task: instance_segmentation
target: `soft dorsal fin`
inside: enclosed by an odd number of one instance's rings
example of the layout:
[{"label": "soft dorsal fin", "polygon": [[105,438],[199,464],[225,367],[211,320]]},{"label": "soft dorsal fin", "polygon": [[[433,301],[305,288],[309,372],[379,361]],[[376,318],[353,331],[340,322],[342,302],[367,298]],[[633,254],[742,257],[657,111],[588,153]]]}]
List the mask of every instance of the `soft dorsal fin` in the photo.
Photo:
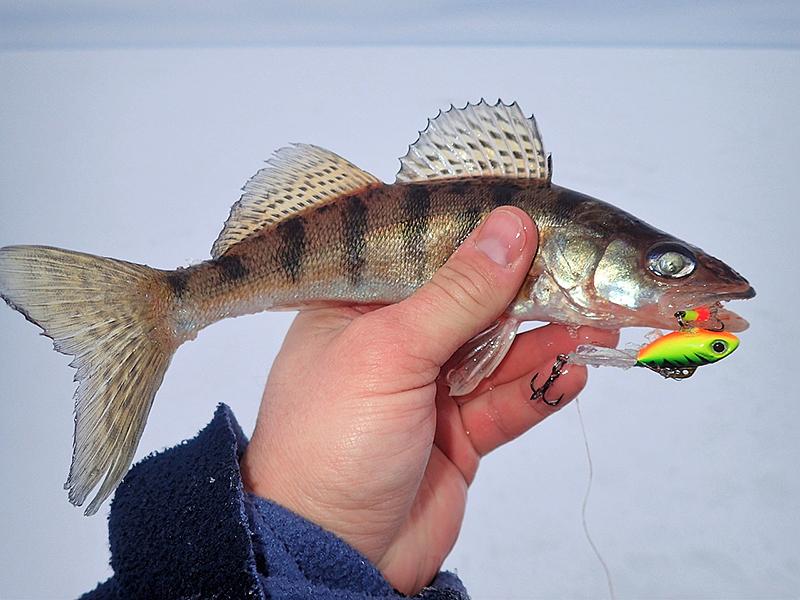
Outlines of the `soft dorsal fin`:
[{"label": "soft dorsal fin", "polygon": [[492,107],[482,99],[478,104],[468,104],[463,108],[450,107],[446,112],[441,112],[433,119],[429,119],[426,129],[420,133],[417,141],[409,147],[407,154],[401,160],[401,168],[395,180],[402,182],[470,176],[497,176],[544,179],[549,181],[551,175],[549,163],[534,116],[526,118],[516,102],[506,106],[500,101]]},{"label": "soft dorsal fin", "polygon": [[380,183],[378,179],[334,153],[316,146],[304,144],[296,144],[279,149],[267,162],[268,166],[258,171],[244,186],[241,198],[232,206],[230,215],[211,250],[212,257],[217,258],[227,252],[230,247],[256,234],[268,226],[312,205],[323,203],[345,194],[349,194]]}]

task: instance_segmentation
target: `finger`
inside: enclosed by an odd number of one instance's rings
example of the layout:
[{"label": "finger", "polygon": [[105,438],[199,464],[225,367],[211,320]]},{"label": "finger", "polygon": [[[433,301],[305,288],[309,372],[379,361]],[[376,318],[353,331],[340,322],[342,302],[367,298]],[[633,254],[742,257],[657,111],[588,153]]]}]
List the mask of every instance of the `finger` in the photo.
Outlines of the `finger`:
[{"label": "finger", "polygon": [[531,371],[532,366],[547,362],[553,364],[558,354],[573,352],[579,344],[589,344],[615,348],[619,340],[619,331],[582,326],[577,329],[558,324],[550,324],[518,335],[509,352],[491,376],[481,382],[471,394],[458,398],[459,403],[463,404],[477,397],[490,388],[509,382]]},{"label": "finger", "polygon": [[550,374],[552,362],[538,364],[536,369],[508,382],[486,390],[474,399],[461,407],[461,418],[464,431],[478,455],[482,456],[503,444],[509,442],[557,411],[576,397],[585,386],[587,379],[587,372],[584,366],[567,365],[561,375],[546,392],[545,396],[549,401],[563,397],[557,406],[551,406],[539,399],[531,401],[530,381],[534,373],[540,374],[535,381],[540,386]]},{"label": "finger", "polygon": [[536,251],[538,240],[537,228],[526,213],[514,207],[501,207],[493,212],[464,242],[428,283],[407,299],[382,311],[383,316],[402,329],[403,345],[411,355],[441,365],[463,344],[494,321],[511,302],[521,285]]}]

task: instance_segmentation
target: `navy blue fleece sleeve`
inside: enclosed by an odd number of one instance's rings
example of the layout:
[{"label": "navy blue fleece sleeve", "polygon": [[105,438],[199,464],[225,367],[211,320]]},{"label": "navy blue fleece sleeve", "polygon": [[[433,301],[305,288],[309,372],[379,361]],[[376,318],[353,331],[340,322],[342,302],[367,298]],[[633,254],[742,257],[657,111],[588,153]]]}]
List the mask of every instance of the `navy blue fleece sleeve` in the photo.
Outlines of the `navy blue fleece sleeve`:
[{"label": "navy blue fleece sleeve", "polygon": [[[149,457],[132,468],[115,494],[109,518],[109,536],[114,576],[83,596],[84,600],[147,598],[173,599],[186,598],[338,600],[400,598],[376,568],[357,551],[332,534],[276,504],[244,492],[237,462],[247,442],[229,407],[220,404],[211,422],[193,439]],[[417,596],[426,600],[460,600],[469,598],[457,576],[443,572]]]}]

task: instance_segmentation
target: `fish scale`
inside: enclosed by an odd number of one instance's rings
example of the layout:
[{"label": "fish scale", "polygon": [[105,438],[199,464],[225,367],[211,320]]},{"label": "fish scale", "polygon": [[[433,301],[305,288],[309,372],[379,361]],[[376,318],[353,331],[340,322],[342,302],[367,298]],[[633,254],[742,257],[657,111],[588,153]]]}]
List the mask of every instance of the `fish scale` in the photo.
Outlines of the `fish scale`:
[{"label": "fish scale", "polygon": [[[267,310],[399,302],[424,284],[494,208],[510,204],[527,212],[538,227],[539,247],[529,272],[513,302],[499,319],[459,350],[445,376],[452,395],[466,395],[495,370],[509,350],[521,321],[536,320],[615,329],[628,326],[673,328],[674,312],[755,295],[747,281],[723,262],[605,202],[552,183],[552,165],[533,117],[525,117],[517,104],[479,102],[439,113],[408,149],[395,183],[386,184],[330,151],[304,143],[282,148],[248,181],[205,262],[168,271],[46,246],[0,247],[0,296],[53,339],[55,350],[74,356],[70,366],[76,367],[75,430],[72,461],[66,486],[70,501],[81,506],[92,491],[96,492],[85,512],[92,515],[120,482],[131,462],[158,389],[176,349],[207,326],[222,319]],[[748,323],[721,307],[715,313],[729,331],[742,331]]]}]

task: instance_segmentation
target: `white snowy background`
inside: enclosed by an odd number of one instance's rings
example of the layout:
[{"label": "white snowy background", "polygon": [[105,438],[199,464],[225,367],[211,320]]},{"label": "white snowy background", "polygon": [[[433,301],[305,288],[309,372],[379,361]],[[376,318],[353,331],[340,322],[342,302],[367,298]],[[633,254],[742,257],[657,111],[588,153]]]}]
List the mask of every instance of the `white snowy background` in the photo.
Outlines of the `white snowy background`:
[{"label": "white snowy background", "polygon": [[[170,268],[204,259],[241,187],[273,150],[290,142],[310,142],[329,148],[389,182],[408,143],[439,109],[479,98],[517,100],[526,112],[535,112],[554,162],[556,183],[605,199],[715,254],[749,278],[759,296],[735,308],[753,323],[736,355],[684,382],[663,381],[646,371],[593,370],[581,403],[594,460],[595,480],[588,510],[589,527],[610,568],[619,598],[795,598],[800,596],[800,435],[800,386],[797,378],[798,220],[797,195],[800,188],[800,12],[793,3],[614,3],[601,10],[591,3],[281,3],[259,8],[250,3],[118,3],[0,2],[0,245],[38,242]],[[72,369],[21,315],[0,306],[0,598],[69,598],[109,576],[105,506],[93,519],[69,505],[63,490],[72,447]],[[587,464],[575,406],[570,407],[484,460],[471,494],[462,534],[445,567],[458,571],[474,598],[600,598],[607,594],[602,571],[582,533],[580,508],[587,479]],[[192,436],[208,422],[218,401],[230,404],[246,431],[252,430],[265,377],[292,315],[262,314],[216,324],[178,351],[154,405],[137,458]]]}]

